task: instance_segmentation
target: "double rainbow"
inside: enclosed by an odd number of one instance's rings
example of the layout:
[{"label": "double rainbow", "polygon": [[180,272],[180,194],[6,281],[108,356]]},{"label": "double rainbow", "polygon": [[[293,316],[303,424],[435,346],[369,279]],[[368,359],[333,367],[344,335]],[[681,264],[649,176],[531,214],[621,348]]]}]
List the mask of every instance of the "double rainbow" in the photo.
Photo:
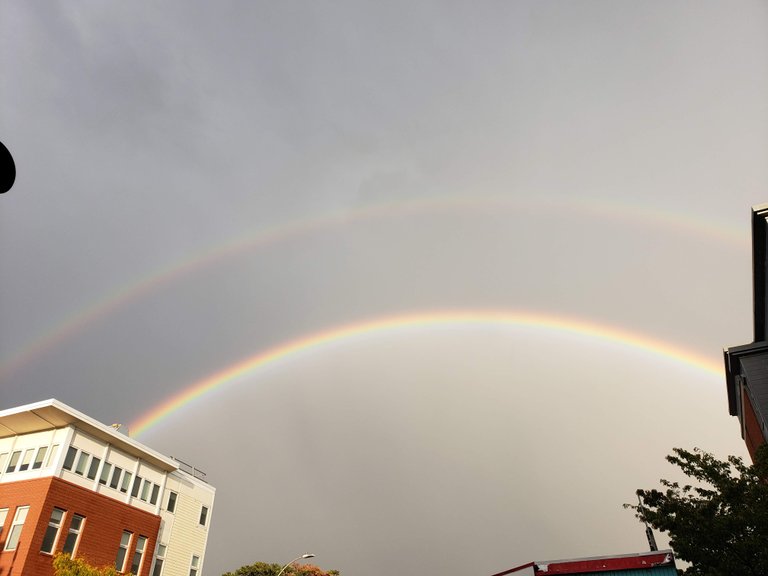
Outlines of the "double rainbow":
[{"label": "double rainbow", "polygon": [[357,223],[389,217],[439,213],[444,211],[464,213],[468,210],[548,211],[554,209],[563,212],[578,212],[586,216],[625,222],[635,225],[659,227],[678,230],[686,234],[711,238],[741,250],[748,248],[748,236],[726,227],[695,219],[691,215],[671,213],[634,206],[558,198],[546,200],[518,199],[488,196],[468,197],[426,198],[348,209],[282,223],[237,237],[169,264],[130,284],[125,285],[67,316],[9,356],[0,360],[0,382],[5,381],[22,367],[30,364],[51,349],[86,329],[90,325],[107,317],[128,304],[149,295],[167,284],[196,273],[224,259],[247,251],[265,248],[294,239],[298,239]]}]

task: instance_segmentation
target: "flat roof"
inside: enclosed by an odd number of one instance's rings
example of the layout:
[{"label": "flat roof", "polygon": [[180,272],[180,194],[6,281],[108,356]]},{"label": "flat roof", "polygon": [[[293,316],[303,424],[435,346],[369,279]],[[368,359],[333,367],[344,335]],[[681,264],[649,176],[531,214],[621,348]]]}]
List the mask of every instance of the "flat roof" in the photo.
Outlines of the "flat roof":
[{"label": "flat roof", "polygon": [[659,566],[675,566],[673,550],[663,550],[638,553],[562,560],[540,561],[531,562],[493,575],[494,576],[501,576],[521,571],[532,567],[535,574],[573,574],[638,569],[647,569]]},{"label": "flat roof", "polygon": [[100,440],[107,442],[132,456],[139,458],[165,471],[173,471],[179,469],[179,464],[174,460],[119,432],[113,427],[100,422],[55,399],[49,399],[40,402],[29,404],[0,411],[0,438],[2,438],[72,426]]}]

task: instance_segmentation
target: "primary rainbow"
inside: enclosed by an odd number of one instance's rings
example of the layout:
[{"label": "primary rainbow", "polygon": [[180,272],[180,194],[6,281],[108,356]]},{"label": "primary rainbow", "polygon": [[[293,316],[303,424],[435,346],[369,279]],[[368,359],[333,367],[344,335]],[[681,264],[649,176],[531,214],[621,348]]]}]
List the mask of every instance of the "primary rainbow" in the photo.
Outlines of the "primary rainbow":
[{"label": "primary rainbow", "polygon": [[224,385],[270,364],[333,342],[348,340],[368,334],[407,328],[453,325],[500,325],[530,327],[575,334],[599,340],[613,342],[668,358],[697,368],[714,375],[722,376],[722,368],[718,362],[687,349],[640,334],[605,325],[582,320],[536,313],[501,310],[457,310],[414,313],[369,320],[340,326],[299,338],[258,353],[192,384],[139,417],[130,427],[132,435],[140,435],[173,413],[208,393]]}]

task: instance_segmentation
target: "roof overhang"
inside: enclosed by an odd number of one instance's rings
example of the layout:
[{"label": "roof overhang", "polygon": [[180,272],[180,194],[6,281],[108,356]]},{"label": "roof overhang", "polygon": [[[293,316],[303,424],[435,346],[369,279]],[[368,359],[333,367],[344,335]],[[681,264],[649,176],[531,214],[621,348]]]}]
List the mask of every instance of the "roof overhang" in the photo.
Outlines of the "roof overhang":
[{"label": "roof overhang", "polygon": [[111,426],[106,425],[54,399],[38,402],[0,411],[0,438],[49,430],[72,426],[100,440],[107,442],[130,455],[143,460],[165,471],[177,470],[179,466],[174,460],[159,453],[131,438],[118,432]]},{"label": "roof overhang", "polygon": [[729,410],[729,414],[733,416],[737,415],[736,381],[735,378],[741,373],[741,359],[748,356],[760,354],[761,355],[768,355],[768,342],[762,341],[749,344],[728,348],[723,351]]}]

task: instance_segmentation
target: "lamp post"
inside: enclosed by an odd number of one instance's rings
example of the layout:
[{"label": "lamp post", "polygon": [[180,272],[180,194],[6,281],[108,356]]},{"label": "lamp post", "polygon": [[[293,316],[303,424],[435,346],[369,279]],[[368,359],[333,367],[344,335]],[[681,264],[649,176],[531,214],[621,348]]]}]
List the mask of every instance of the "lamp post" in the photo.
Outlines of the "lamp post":
[{"label": "lamp post", "polygon": [[309,553],[300,556],[292,560],[288,563],[284,565],[278,573],[277,576],[281,576],[286,569],[292,564],[297,561],[301,559],[306,559],[315,557],[315,554]]}]

